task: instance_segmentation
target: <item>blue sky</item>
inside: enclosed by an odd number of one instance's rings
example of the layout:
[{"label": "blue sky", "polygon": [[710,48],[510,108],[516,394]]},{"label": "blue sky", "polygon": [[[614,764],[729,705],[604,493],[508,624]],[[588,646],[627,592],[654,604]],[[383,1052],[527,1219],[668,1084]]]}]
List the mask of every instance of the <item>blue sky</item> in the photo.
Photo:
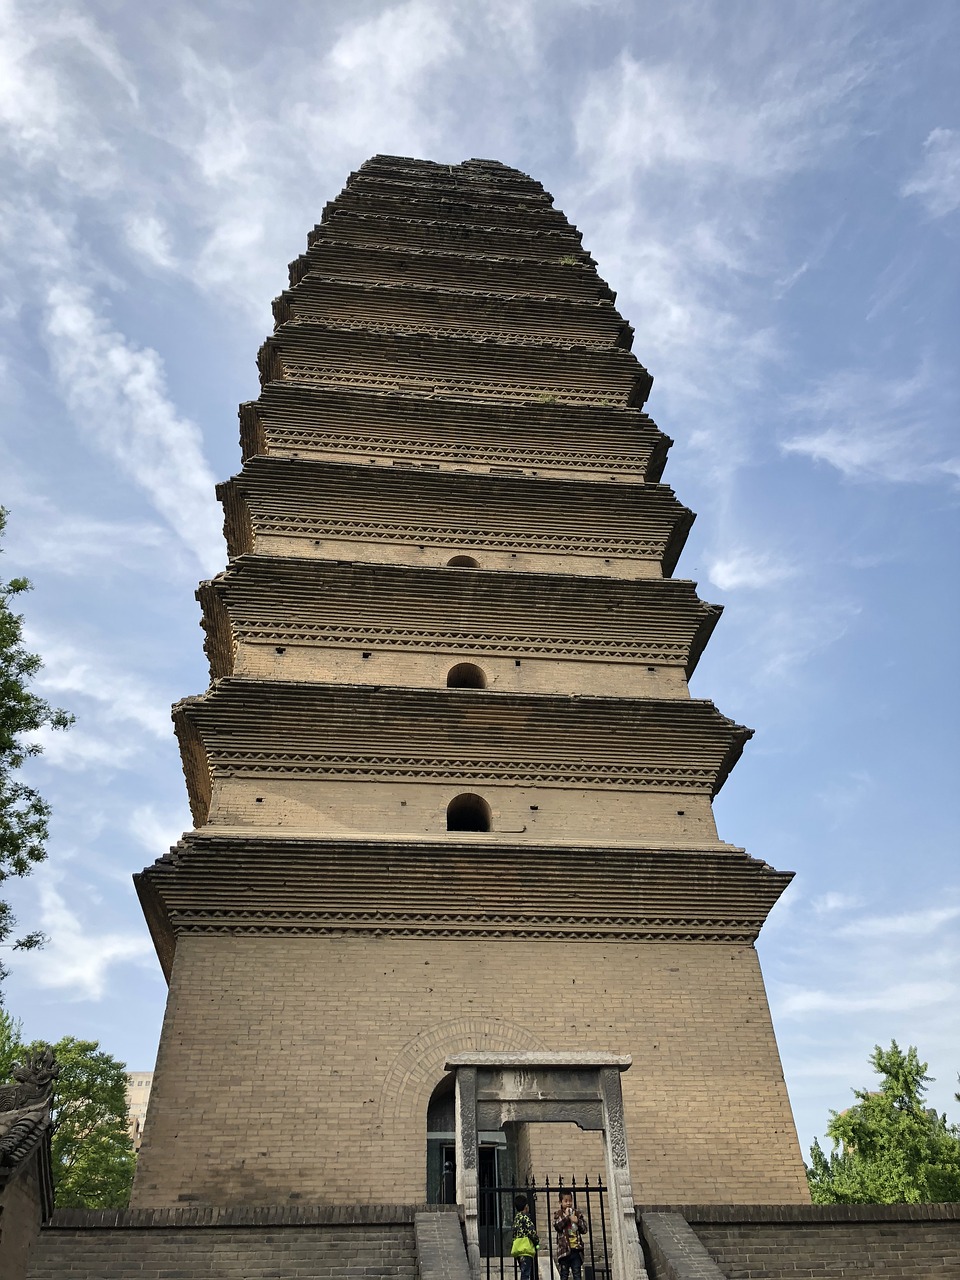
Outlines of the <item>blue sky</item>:
[{"label": "blue sky", "polygon": [[960,239],[960,108],[955,90],[960,18],[953,0],[898,2],[471,0],[121,4],[0,0],[0,235],[2,242],[0,500],[11,512],[1,574],[29,574],[29,643],[43,655],[42,692],[78,715],[72,732],[52,738],[32,775],[55,806],[49,861],[14,892],[22,924],[51,934],[45,951],[14,957],[4,996],[31,1036],[89,1035],[140,1070],[152,1067],[165,990],[129,879],[190,825],[168,706],[207,685],[194,587],[225,562],[213,483],[239,469],[236,404],[257,395],[255,356],[290,261],[350,170],[378,151],[452,162],[491,156],[536,176],[579,229],[637,334],[633,350],[656,378],[648,410],[675,441],[665,478],[699,515],[678,570],[727,609],[694,679],[694,692],[758,731],[715,806],[722,837],[798,877],[762,933],[759,950],[803,1147],[871,1076],[865,1060],[875,1043],[916,1043],[936,1079],[930,1097],[953,1118],[960,1057],[960,870],[957,858],[957,252]]}]

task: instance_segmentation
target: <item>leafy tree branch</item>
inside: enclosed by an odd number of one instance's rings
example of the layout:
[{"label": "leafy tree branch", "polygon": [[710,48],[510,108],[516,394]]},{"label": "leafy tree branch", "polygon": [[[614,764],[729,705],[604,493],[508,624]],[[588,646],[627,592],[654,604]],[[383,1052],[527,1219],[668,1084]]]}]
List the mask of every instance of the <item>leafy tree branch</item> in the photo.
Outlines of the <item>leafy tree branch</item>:
[{"label": "leafy tree branch", "polygon": [[[15,612],[10,603],[32,588],[26,577],[0,581],[0,885],[9,878],[26,876],[45,857],[50,808],[39,792],[16,775],[29,758],[41,754],[42,746],[30,736],[42,728],[67,729],[75,719],[65,711],[52,707],[28,686],[42,665],[39,656],[26,650],[22,639],[23,616]],[[42,944],[44,935],[35,931],[9,942],[16,930],[16,921],[9,904],[0,898],[0,944],[26,950]],[[7,512],[0,506],[0,536],[6,526]],[[0,963],[0,980],[7,972]]]},{"label": "leafy tree branch", "polygon": [[894,1039],[887,1051],[876,1045],[869,1061],[881,1078],[878,1089],[853,1091],[857,1102],[844,1112],[832,1112],[826,1131],[833,1144],[828,1156],[814,1140],[807,1172],[813,1203],[936,1203],[960,1201],[960,1128],[925,1104],[928,1064],[920,1060],[915,1046],[903,1052]]}]

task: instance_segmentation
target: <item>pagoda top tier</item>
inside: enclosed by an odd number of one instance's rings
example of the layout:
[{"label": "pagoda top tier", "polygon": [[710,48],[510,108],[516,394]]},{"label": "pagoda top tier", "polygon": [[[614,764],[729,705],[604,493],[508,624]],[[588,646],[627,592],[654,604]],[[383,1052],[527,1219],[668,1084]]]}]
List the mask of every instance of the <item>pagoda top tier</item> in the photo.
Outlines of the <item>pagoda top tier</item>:
[{"label": "pagoda top tier", "polygon": [[457,164],[446,164],[409,157],[377,155],[364,162],[360,169],[349,176],[346,186],[350,187],[356,182],[372,179],[382,181],[397,181],[450,190],[468,189],[508,195],[551,203],[553,198],[540,183],[521,171],[495,160],[472,158]]}]

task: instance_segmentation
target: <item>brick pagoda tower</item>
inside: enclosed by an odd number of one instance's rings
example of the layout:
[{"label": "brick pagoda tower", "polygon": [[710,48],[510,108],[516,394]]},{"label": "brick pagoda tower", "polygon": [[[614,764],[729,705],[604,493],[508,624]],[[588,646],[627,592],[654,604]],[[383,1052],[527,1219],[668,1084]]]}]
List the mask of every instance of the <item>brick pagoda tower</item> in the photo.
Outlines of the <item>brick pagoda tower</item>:
[{"label": "brick pagoda tower", "polygon": [[[634,1188],[646,1203],[803,1203],[808,1192],[753,942],[789,878],[719,840],[710,805],[751,733],[688,693],[687,680],[720,613],[673,572],[693,516],[659,480],[669,443],[643,410],[652,378],[630,353],[632,333],[573,228],[536,181],[490,160],[451,166],[379,156],[364,164],[324,213],[275,308],[276,328],[260,352],[261,397],[240,409],[243,470],[221,487],[230,566],[199,589],[212,686],[174,709],[196,830],[136,880],[170,990],[133,1200],[134,1206],[409,1203],[437,1198],[454,1122],[447,1059],[477,1053],[631,1055],[621,1086]],[[580,1174],[590,1146],[544,1124],[536,1132],[484,1136],[498,1172]]]}]

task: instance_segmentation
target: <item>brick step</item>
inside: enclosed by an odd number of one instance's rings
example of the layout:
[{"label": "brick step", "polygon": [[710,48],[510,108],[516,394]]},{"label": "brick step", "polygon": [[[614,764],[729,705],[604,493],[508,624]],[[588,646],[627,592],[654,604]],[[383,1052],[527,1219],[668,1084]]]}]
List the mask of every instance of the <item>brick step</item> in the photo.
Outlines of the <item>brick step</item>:
[{"label": "brick step", "polygon": [[244,556],[199,590],[210,651],[220,654],[213,677],[233,674],[233,660],[240,643],[340,645],[350,643],[409,649],[447,647],[474,655],[605,657],[625,662],[655,662],[683,668],[689,676],[721,611],[699,600],[693,583],[675,579],[641,579],[624,583],[614,579],[552,574],[463,572],[455,569],[336,562],[284,557]]},{"label": "brick step", "polygon": [[263,388],[275,380],[369,391],[397,392],[417,395],[468,396],[484,400],[641,409],[649,394],[653,377],[631,354],[613,346],[600,350],[563,344],[532,347],[485,337],[436,337],[428,334],[372,333],[364,329],[340,329],[306,321],[287,324],[266,340],[257,356]]},{"label": "brick step", "polygon": [[365,162],[358,173],[365,176],[453,187],[470,184],[487,189],[507,193],[517,192],[533,195],[544,192],[541,184],[522,172],[493,161],[470,160],[458,165],[449,165],[403,157],[378,155]]},{"label": "brick step", "polygon": [[397,199],[408,197],[418,199],[429,197],[436,199],[465,200],[489,209],[521,209],[533,211],[551,208],[553,204],[552,195],[533,183],[530,189],[513,186],[508,189],[486,184],[480,178],[448,174],[446,183],[438,178],[412,178],[406,175],[386,176],[375,175],[361,170],[350,175],[344,189],[352,193]]},{"label": "brick step", "polygon": [[421,248],[468,252],[476,255],[527,258],[531,257],[552,262],[585,260],[588,256],[580,243],[580,233],[568,225],[559,229],[539,230],[522,226],[488,226],[460,221],[358,213],[343,209],[308,235],[308,246],[320,240],[366,246],[390,245],[399,248]]},{"label": "brick step", "polygon": [[[314,544],[342,538],[444,546],[448,556],[496,549],[659,561],[666,576],[672,573],[693,518],[666,485],[600,485],[586,481],[533,479],[524,477],[362,466],[279,458],[252,458],[240,473],[216,489],[225,509],[229,555],[264,549],[256,544],[265,536],[297,537],[303,543],[301,553],[326,558],[358,558],[323,554]],[[517,526],[516,511],[525,510],[524,527]]]},{"label": "brick step", "polygon": [[257,454],[328,456],[361,463],[403,461],[459,467],[529,469],[538,474],[616,476],[619,480],[658,482],[670,442],[643,411],[536,403],[492,403],[442,397],[417,397],[393,393],[276,382],[267,386],[259,400],[240,406],[241,441],[245,461]]},{"label": "brick step", "polygon": [[314,320],[335,326],[364,327],[372,331],[414,332],[469,337],[490,337],[505,341],[538,344],[562,343],[606,349],[615,346],[630,350],[633,332],[609,301],[516,298],[503,294],[464,293],[459,290],[346,280],[310,273],[295,287],[274,300],[273,311],[277,326],[298,319]]},{"label": "brick step", "polygon": [[337,198],[324,206],[320,222],[327,223],[340,211],[350,210],[375,215],[392,215],[413,218],[439,219],[491,226],[523,227],[529,229],[565,231],[571,227],[562,212],[547,204],[530,204],[508,199],[495,202],[475,198],[468,188],[446,192],[413,187],[398,187],[391,191],[371,191],[362,187],[348,186]]},{"label": "brick step", "polygon": [[401,250],[389,245],[353,245],[321,240],[312,243],[307,252],[290,263],[289,276],[291,288],[312,273],[357,282],[394,284],[420,288],[436,287],[459,290],[464,293],[501,294],[514,297],[580,299],[585,301],[614,300],[615,294],[598,275],[593,264],[579,260],[574,263],[546,262],[534,255],[528,258],[502,255],[484,255],[456,250],[425,249],[408,247]]}]

